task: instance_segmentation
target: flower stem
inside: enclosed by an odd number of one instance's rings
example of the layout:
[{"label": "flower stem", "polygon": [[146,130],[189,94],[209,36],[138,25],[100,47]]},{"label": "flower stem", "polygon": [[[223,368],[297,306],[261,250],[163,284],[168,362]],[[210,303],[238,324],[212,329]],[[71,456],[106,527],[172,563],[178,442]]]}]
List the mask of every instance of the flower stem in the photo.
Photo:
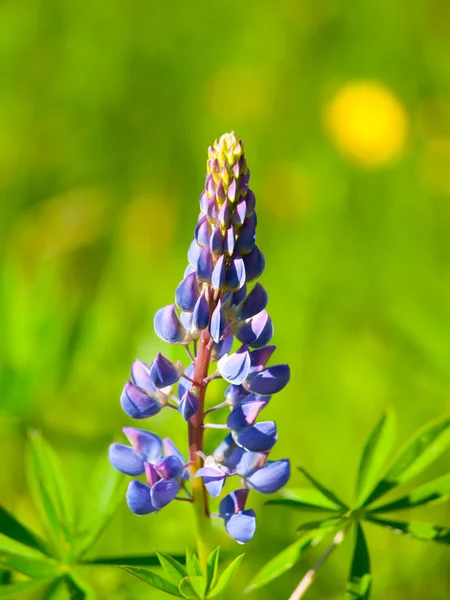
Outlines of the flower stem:
[{"label": "flower stem", "polygon": [[206,387],[203,379],[207,378],[212,349],[209,344],[210,338],[208,331],[204,331],[201,338],[197,356],[195,360],[193,379],[198,387],[199,408],[196,414],[191,417],[188,424],[189,440],[189,459],[191,463],[191,482],[193,494],[193,505],[196,523],[198,555],[200,563],[206,572],[207,558],[210,552],[210,537],[211,525],[206,490],[202,478],[195,478],[195,474],[202,467],[202,459],[198,452],[203,453],[203,423]]},{"label": "flower stem", "polygon": [[304,597],[305,594],[315,579],[317,572],[336,547],[341,544],[345,536],[345,528],[336,534],[332,542],[321,556],[313,567],[313,568],[308,571],[302,579],[288,600],[299,600]]}]

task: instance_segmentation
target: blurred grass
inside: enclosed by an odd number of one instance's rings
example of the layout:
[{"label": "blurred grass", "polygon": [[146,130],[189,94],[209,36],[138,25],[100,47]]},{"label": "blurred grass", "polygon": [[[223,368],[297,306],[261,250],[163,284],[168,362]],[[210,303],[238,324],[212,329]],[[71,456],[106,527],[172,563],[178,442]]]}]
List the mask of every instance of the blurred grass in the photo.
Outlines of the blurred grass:
[{"label": "blurred grass", "polygon": [[[196,0],[186,3],[46,0],[3,0],[0,4],[0,395],[1,498],[8,508],[33,523],[35,519],[21,469],[26,428],[39,427],[64,458],[79,495],[91,463],[127,422],[117,400],[133,358],[149,359],[162,346],[151,331],[154,310],[171,301],[186,262],[185,255],[196,220],[208,144],[231,128],[244,140],[258,206],[258,241],[268,259],[263,281],[269,293],[279,359],[291,362],[293,381],[266,410],[281,429],[275,456],[288,456],[349,496],[363,440],[387,403],[399,412],[402,439],[425,421],[448,410],[450,385],[450,177],[448,167],[450,156],[450,7],[445,0],[346,3],[284,0],[241,3],[231,0],[225,8]],[[447,549],[393,536],[371,527],[369,542],[373,557],[374,598],[442,599],[450,592]],[[192,538],[190,507],[170,507],[155,518],[137,519],[123,506],[96,550],[102,553],[180,551]],[[262,505],[262,498],[254,498],[259,527],[229,598],[235,597],[265,560],[292,541],[300,516]],[[116,570],[105,568],[87,574],[102,598],[139,600],[149,594],[145,586]],[[350,554],[349,542],[332,558],[310,593],[311,600],[340,597]],[[287,597],[308,565],[306,561],[283,578],[257,593],[260,600]],[[164,412],[150,424],[157,433],[170,433],[181,446],[184,428]],[[423,510],[423,518],[448,524],[450,513],[443,507]],[[448,453],[435,468],[436,474],[448,468]],[[368,84],[382,95],[360,96]],[[220,541],[233,553],[237,548],[224,538]],[[291,485],[299,485],[302,478],[294,473]]]}]

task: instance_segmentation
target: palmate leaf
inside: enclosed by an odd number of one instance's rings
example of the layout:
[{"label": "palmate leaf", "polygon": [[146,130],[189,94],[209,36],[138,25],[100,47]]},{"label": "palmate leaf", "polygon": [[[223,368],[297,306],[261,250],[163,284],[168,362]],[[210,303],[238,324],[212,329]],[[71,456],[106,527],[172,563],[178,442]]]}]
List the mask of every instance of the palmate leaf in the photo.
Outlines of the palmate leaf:
[{"label": "palmate leaf", "polygon": [[188,576],[181,580],[179,585],[179,589],[182,595],[186,598],[200,600],[204,599],[205,592],[205,588],[206,584],[205,579],[201,576]]},{"label": "palmate leaf", "polygon": [[406,495],[392,502],[371,508],[370,513],[373,514],[409,509],[433,502],[442,502],[450,499],[450,474],[447,474],[424,484],[411,491]]},{"label": "palmate leaf", "polygon": [[121,566],[122,569],[140,579],[149,585],[155,588],[163,591],[171,595],[179,597],[185,597],[180,592],[177,586],[152,571],[143,568],[127,566]]},{"label": "palmate leaf", "polygon": [[245,554],[241,554],[233,560],[223,572],[220,576],[217,583],[208,594],[207,598],[212,598],[219,595],[222,591],[228,587],[236,573]]},{"label": "palmate leaf", "polygon": [[27,528],[2,506],[0,506],[0,533],[32,548],[39,550],[48,556],[52,556],[51,550],[46,542]]},{"label": "palmate leaf", "polygon": [[352,562],[346,589],[348,600],[368,600],[370,596],[371,584],[372,578],[370,568],[370,558],[363,530],[359,522],[356,528],[355,543]]},{"label": "palmate leaf", "polygon": [[300,537],[298,540],[286,548],[267,563],[262,568],[254,577],[245,591],[247,593],[251,592],[265,585],[271,581],[277,578],[294,566],[306,552],[310,548],[318,544],[324,539],[328,532],[323,530],[321,531],[316,530]]},{"label": "palmate leaf", "polygon": [[426,523],[416,522],[410,522],[396,521],[374,517],[367,515],[367,520],[373,523],[388,529],[396,533],[406,535],[418,540],[425,541],[432,541],[445,544],[450,544],[450,527],[438,526]]},{"label": "palmate leaf", "polygon": [[207,562],[206,585],[206,593],[208,593],[210,589],[214,587],[217,579],[219,560],[220,547],[218,547],[212,551],[208,557]]},{"label": "palmate leaf", "polygon": [[429,423],[419,430],[404,446],[393,460],[390,465],[386,474],[363,504],[364,508],[369,505],[386,493],[399,484],[404,483],[417,475],[438,458],[450,443],[450,417],[445,417]]},{"label": "palmate leaf", "polygon": [[30,439],[27,451],[27,458],[26,462],[28,482],[34,502],[38,509],[50,536],[62,557],[70,557],[73,540],[73,508],[70,501],[70,495],[67,489],[59,459],[39,433],[34,432],[30,434]]},{"label": "palmate leaf", "polygon": [[318,512],[340,512],[344,510],[342,506],[332,501],[320,491],[316,488],[296,488],[296,489],[283,492],[283,497],[267,501],[266,504],[271,505],[281,505],[299,510]]},{"label": "palmate leaf", "polygon": [[98,462],[94,470],[89,486],[89,491],[85,494],[80,517],[77,526],[76,541],[77,555],[82,556],[93,546],[118,508],[125,493],[126,482],[123,476],[115,469],[111,465],[105,452]]},{"label": "palmate leaf", "polygon": [[27,581],[8,584],[0,586],[0,600],[16,600],[26,598],[28,594],[30,594],[44,588],[49,583],[50,579],[44,578],[46,579],[38,579]]},{"label": "palmate leaf", "polygon": [[382,469],[391,452],[396,436],[396,419],[394,411],[387,411],[382,417],[373,430],[370,435],[363,450],[358,475],[356,489],[356,496],[355,500],[356,506],[361,506],[373,490],[376,485]]},{"label": "palmate leaf", "polygon": [[0,533],[0,567],[10,569],[16,570],[31,577],[46,578],[57,573],[59,566],[58,562],[42,553],[38,550],[31,548]]},{"label": "palmate leaf", "polygon": [[181,579],[187,577],[187,572],[184,566],[175,559],[169,555],[156,551],[159,561],[167,577],[170,581],[176,585],[179,585]]},{"label": "palmate leaf", "polygon": [[302,467],[298,467],[299,471],[306,477],[315,488],[333,504],[338,506],[342,509],[348,510],[348,506],[344,503],[330,490],[324,486],[314,478]]}]

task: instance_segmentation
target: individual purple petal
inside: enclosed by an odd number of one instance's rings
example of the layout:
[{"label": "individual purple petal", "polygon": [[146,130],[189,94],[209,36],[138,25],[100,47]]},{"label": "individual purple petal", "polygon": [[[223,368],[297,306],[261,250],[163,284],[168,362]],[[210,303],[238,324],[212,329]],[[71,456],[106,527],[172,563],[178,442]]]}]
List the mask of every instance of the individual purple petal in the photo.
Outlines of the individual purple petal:
[{"label": "individual purple petal", "polygon": [[256,200],[254,194],[249,188],[245,197],[246,203],[246,215],[249,216],[254,212]]},{"label": "individual purple petal", "polygon": [[244,222],[246,216],[246,212],[247,208],[246,200],[242,199],[241,199],[236,206],[232,216],[232,223],[236,225],[241,226]]},{"label": "individual purple petal", "polygon": [[110,463],[119,471],[128,475],[136,476],[144,473],[144,462],[141,456],[132,448],[123,444],[114,443],[110,445],[108,454]]},{"label": "individual purple petal", "polygon": [[249,180],[250,176],[250,171],[251,170],[247,169],[246,173],[243,173],[239,181],[239,193],[244,196],[246,196],[248,189]]},{"label": "individual purple petal", "polygon": [[162,340],[172,344],[179,344],[183,342],[186,334],[186,331],[179,319],[175,310],[175,306],[172,304],[159,309],[156,313],[154,319],[154,329],[156,333]]},{"label": "individual purple petal", "polygon": [[165,357],[160,353],[158,353],[150,368],[150,377],[156,388],[161,389],[176,383],[179,379],[180,375],[174,363]]},{"label": "individual purple petal", "polygon": [[133,363],[131,367],[131,378],[134,384],[135,384],[146,391],[151,392],[156,392],[156,389],[151,380],[149,375],[150,365],[136,359]]},{"label": "individual purple petal", "polygon": [[175,293],[175,298],[177,307],[186,312],[192,312],[199,296],[199,292],[196,274],[194,271],[184,279],[178,286]]},{"label": "individual purple petal", "polygon": [[198,396],[191,391],[187,391],[182,397],[179,405],[178,406],[178,411],[183,417],[186,422],[194,415],[197,413],[199,406],[199,400]]},{"label": "individual purple petal", "polygon": [[231,305],[233,306],[237,305],[246,297],[247,291],[247,286],[245,285],[238,290],[233,292],[232,295]]},{"label": "individual purple petal", "polygon": [[219,507],[219,513],[222,518],[225,518],[237,513],[245,509],[245,506],[249,492],[249,490],[245,488],[241,488],[234,491],[230,493],[221,500]]},{"label": "individual purple petal", "polygon": [[255,244],[256,234],[256,213],[253,213],[250,217],[246,217],[244,223],[239,231],[237,242],[236,246],[241,255],[245,255],[249,253],[253,248]]},{"label": "individual purple petal", "polygon": [[245,268],[246,278],[247,283],[253,281],[259,277],[264,270],[265,266],[265,260],[263,255],[259,248],[255,245],[251,251],[247,254],[243,258]]},{"label": "individual purple petal", "polygon": [[151,487],[152,486],[158,481],[159,481],[160,477],[152,463],[145,462],[144,465],[145,469],[145,473],[147,485]]},{"label": "individual purple petal", "polygon": [[229,227],[231,214],[230,209],[230,204],[226,199],[222,205],[219,210],[219,212],[218,219],[220,224],[224,229]]},{"label": "individual purple petal", "polygon": [[148,431],[133,427],[123,427],[123,432],[131,444],[134,450],[140,454],[146,462],[150,462],[152,463],[159,459],[162,455],[162,441],[158,436]]},{"label": "individual purple petal", "polygon": [[178,482],[174,480],[168,480],[162,479],[153,485],[151,489],[150,497],[151,495],[151,501],[154,507],[158,509],[162,508],[171,502],[177,495],[179,491],[180,487]]},{"label": "individual purple petal", "polygon": [[206,193],[206,191],[203,191],[200,196],[200,207],[202,212],[206,213],[210,198],[209,197]]},{"label": "individual purple petal", "polygon": [[214,194],[215,188],[214,180],[212,176],[213,175],[207,175],[206,179],[205,186],[207,193],[211,195]]},{"label": "individual purple petal", "polygon": [[242,387],[242,385],[230,385],[225,392],[225,396],[228,403],[235,406],[244,401],[250,396],[250,392],[249,392]]},{"label": "individual purple petal", "polygon": [[155,464],[155,469],[160,477],[167,480],[171,479],[175,479],[180,478],[182,474],[184,469],[183,464],[177,456],[173,455],[169,455],[162,458],[158,460]]},{"label": "individual purple petal", "polygon": [[226,321],[223,313],[221,301],[219,300],[212,314],[209,329],[211,337],[217,344],[223,335],[226,324]]},{"label": "individual purple petal", "polygon": [[236,194],[236,180],[233,178],[228,187],[227,194],[227,196],[230,202],[234,202]]},{"label": "individual purple petal", "polygon": [[271,449],[277,440],[277,428],[275,423],[271,421],[259,422],[232,433],[237,444],[242,447],[251,452],[263,452]]},{"label": "individual purple petal", "polygon": [[238,306],[236,312],[237,318],[244,320],[255,316],[266,308],[268,300],[268,296],[266,291],[262,285],[258,282],[242,302]]},{"label": "individual purple petal", "polygon": [[254,375],[247,381],[246,385],[250,392],[265,396],[266,395],[270,395],[278,392],[286,386],[290,379],[290,367],[286,364],[282,364],[271,366]]},{"label": "individual purple petal", "polygon": [[219,210],[217,204],[217,199],[215,194],[210,198],[210,202],[208,203],[207,210],[207,214],[209,221],[215,223],[216,221],[217,223]]},{"label": "individual purple petal", "polygon": [[234,252],[236,244],[236,241],[234,229],[232,226],[226,230],[224,239],[223,250],[227,255],[231,256]]},{"label": "individual purple petal", "polygon": [[237,385],[241,384],[247,377],[250,369],[250,356],[246,346],[242,346],[238,351],[233,354],[223,356],[218,362],[217,367],[222,377],[228,382]]},{"label": "individual purple petal", "polygon": [[263,399],[256,401],[243,403],[235,407],[230,413],[227,419],[227,425],[230,430],[236,430],[251,424],[255,422],[259,414],[266,404],[266,403]]},{"label": "individual purple petal", "polygon": [[219,478],[212,478],[204,477],[204,484],[208,492],[211,497],[215,498],[219,497],[221,493],[225,483],[225,477]]},{"label": "individual purple petal", "polygon": [[[173,456],[177,457],[180,462],[184,465],[186,463],[185,459],[181,453],[175,445],[170,438],[163,438],[163,444],[164,456]],[[186,468],[183,472],[182,479],[188,480],[190,477],[189,473]]]},{"label": "individual purple petal", "polygon": [[224,255],[221,255],[218,259],[214,267],[211,278],[211,282],[213,287],[217,289],[221,289],[224,285],[226,272]]},{"label": "individual purple petal", "polygon": [[218,497],[222,491],[226,478],[229,474],[228,469],[215,465],[217,466],[205,466],[198,470],[195,477],[202,477],[209,494],[213,497]]},{"label": "individual purple petal", "polygon": [[199,247],[203,247],[209,243],[210,235],[210,226],[208,221],[207,216],[202,216],[198,222],[195,231],[195,238]]},{"label": "individual purple petal", "polygon": [[290,476],[290,462],[287,458],[274,461],[269,461],[261,468],[246,477],[247,485],[258,492],[268,494],[276,492],[286,484]]},{"label": "individual purple petal", "polygon": [[195,239],[191,242],[188,252],[188,260],[190,265],[195,269],[197,268],[198,260],[200,256],[202,249],[197,243]]},{"label": "individual purple petal", "polygon": [[266,346],[259,349],[254,350],[250,353],[251,365],[250,370],[250,374],[255,374],[263,370],[276,348],[275,346]]},{"label": "individual purple petal", "polygon": [[221,255],[223,251],[223,246],[224,240],[220,228],[221,227],[217,224],[212,233],[210,240],[210,248],[212,253],[217,256]]},{"label": "individual purple petal", "polygon": [[183,278],[187,277],[190,273],[196,272],[196,270],[192,265],[188,264],[184,272]]},{"label": "individual purple petal", "polygon": [[243,259],[239,253],[235,253],[230,262],[227,268],[226,275],[226,279],[225,284],[228,289],[237,290],[243,287],[246,281],[246,275],[245,264]]},{"label": "individual purple petal", "polygon": [[272,320],[265,309],[253,317],[249,322],[244,324],[237,330],[236,335],[238,340],[254,348],[261,348],[269,343],[273,335],[273,327]]},{"label": "individual purple petal", "polygon": [[205,282],[210,283],[213,267],[212,255],[209,246],[205,246],[202,250],[199,257],[197,265],[197,276],[199,280]]},{"label": "individual purple petal", "polygon": [[192,327],[198,330],[203,330],[208,326],[209,322],[209,306],[208,301],[206,297],[206,290],[207,289],[203,290],[196,303],[194,309],[192,316]]},{"label": "individual purple petal", "polygon": [[156,509],[152,504],[150,494],[150,487],[136,480],[132,480],[129,484],[126,494],[126,502],[131,511],[138,515],[144,515],[152,513],[156,511]]},{"label": "individual purple petal", "polygon": [[185,328],[186,330],[190,330],[192,327],[193,317],[193,313],[191,312],[187,312],[181,311],[180,314],[180,320],[182,324]]},{"label": "individual purple petal", "polygon": [[[178,390],[178,395],[180,399],[187,391],[192,389],[192,383],[187,378],[181,377],[179,381]],[[194,374],[194,365],[190,364],[185,370],[184,374],[188,377],[192,379]]]},{"label": "individual purple petal", "polygon": [[213,454],[215,460],[220,463],[225,463],[227,458],[233,451],[237,447],[231,433],[229,433],[216,449]]},{"label": "individual purple petal", "polygon": [[153,397],[139,387],[128,381],[125,385],[120,400],[122,408],[126,414],[135,419],[141,419],[153,416],[159,413],[162,409],[162,405],[156,397],[156,393]]},{"label": "individual purple petal", "polygon": [[235,469],[238,475],[245,478],[252,473],[257,469],[261,469],[265,464],[267,460],[267,456],[270,452],[251,452],[243,451],[240,459],[236,465]]},{"label": "individual purple petal", "polygon": [[223,202],[225,199],[225,191],[222,180],[220,179],[217,186],[216,194],[219,204]]},{"label": "individual purple petal", "polygon": [[229,353],[233,344],[233,336],[229,335],[222,340],[217,344],[214,345],[212,356],[212,360],[217,361],[225,355]]},{"label": "individual purple petal", "polygon": [[245,510],[233,515],[225,520],[225,524],[226,530],[231,537],[241,544],[247,543],[254,535],[256,528],[256,516],[254,510],[250,509],[249,510]]}]

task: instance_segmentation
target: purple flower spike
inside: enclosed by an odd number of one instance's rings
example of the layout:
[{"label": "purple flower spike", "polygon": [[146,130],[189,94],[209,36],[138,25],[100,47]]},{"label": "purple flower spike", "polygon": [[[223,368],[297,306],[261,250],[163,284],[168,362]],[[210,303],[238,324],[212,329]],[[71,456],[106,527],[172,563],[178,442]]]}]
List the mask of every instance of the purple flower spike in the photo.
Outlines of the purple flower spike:
[{"label": "purple flower spike", "polygon": [[246,385],[250,392],[265,396],[273,394],[278,392],[286,386],[290,379],[290,367],[286,364],[281,364],[279,365],[271,366],[254,375],[247,381]]},{"label": "purple flower spike", "polygon": [[216,225],[212,233],[210,240],[210,248],[212,253],[216,256],[220,256],[223,251],[223,246],[224,240],[219,225]]},{"label": "purple flower spike", "polygon": [[236,313],[237,318],[244,320],[255,316],[266,308],[268,301],[268,296],[266,291],[260,283],[256,283],[254,287],[242,302],[238,305]]},{"label": "purple flower spike", "polygon": [[273,329],[272,320],[265,309],[253,317],[250,322],[247,323],[240,327],[236,333],[236,336],[239,341],[257,349],[261,348],[269,343],[273,335]]},{"label": "purple flower spike", "polygon": [[252,452],[263,452],[271,449],[277,440],[277,428],[275,423],[271,421],[259,422],[232,433],[237,444],[246,450]]},{"label": "purple flower spike", "polygon": [[210,328],[210,333],[213,340],[218,343],[223,335],[226,323],[223,313],[221,301],[219,300],[213,313],[211,317]]},{"label": "purple flower spike", "polygon": [[129,381],[125,385],[120,400],[122,408],[126,414],[135,419],[142,419],[156,415],[162,410],[162,404],[156,399],[156,393],[153,397],[140,388]]},{"label": "purple flower spike", "polygon": [[255,245],[249,253],[244,256],[244,262],[246,277],[246,281],[249,282],[253,281],[261,275],[264,270],[265,266],[265,260],[263,255],[259,248]]},{"label": "purple flower spike", "polygon": [[188,252],[188,260],[190,265],[195,269],[197,268],[197,265],[202,249],[197,243],[196,240],[193,240],[190,245]]},{"label": "purple flower spike", "polygon": [[237,352],[231,355],[225,355],[217,362],[218,369],[222,377],[228,382],[237,385],[241,384],[247,378],[250,367],[250,355],[246,347],[247,346],[242,346]]},{"label": "purple flower spike", "polygon": [[182,344],[186,335],[186,331],[179,319],[173,304],[166,306],[156,312],[154,319],[154,329],[156,333],[162,340],[172,344]]},{"label": "purple flower spike", "polygon": [[190,391],[186,391],[182,397],[179,405],[178,410],[183,417],[185,421],[188,421],[191,417],[197,413],[199,406],[199,400],[197,395]]},{"label": "purple flower spike", "polygon": [[173,455],[169,455],[158,460],[155,464],[155,469],[160,477],[166,480],[172,479],[176,479],[180,478],[183,472],[184,468],[182,463],[177,456]]},{"label": "purple flower spike", "polygon": [[152,513],[156,511],[156,509],[152,504],[150,494],[150,488],[138,481],[134,480],[129,483],[129,485],[126,494],[126,498],[127,504],[131,511],[140,516]]},{"label": "purple flower spike", "polygon": [[132,448],[123,444],[114,443],[109,446],[109,460],[113,467],[119,471],[128,475],[135,476],[140,475],[144,473],[144,462],[139,453]]},{"label": "purple flower spike", "polygon": [[277,491],[285,485],[289,479],[290,475],[290,462],[287,458],[274,461],[269,461],[261,468],[257,470],[246,478],[247,485],[251,488],[261,493],[269,494]]},{"label": "purple flower spike", "polygon": [[148,431],[133,427],[123,427],[123,431],[135,451],[138,452],[145,461],[152,463],[159,459],[162,455],[162,441],[158,436]]},{"label": "purple flower spike", "polygon": [[228,289],[234,290],[238,290],[243,287],[246,281],[246,272],[244,260],[242,258],[239,253],[235,253],[227,269],[226,274],[226,279],[225,284]]},{"label": "purple flower spike", "polygon": [[175,294],[176,305],[182,310],[188,312],[193,312],[199,293],[196,273],[193,272],[186,277],[177,287]]},{"label": "purple flower spike", "polygon": [[225,527],[228,534],[240,544],[245,544],[253,538],[256,528],[256,515],[253,509],[249,509],[237,513],[225,519]]},{"label": "purple flower spike", "polygon": [[208,326],[209,322],[209,305],[208,301],[206,297],[206,290],[203,290],[195,305],[192,317],[192,327],[198,330],[203,330]]},{"label": "purple flower spike", "polygon": [[155,392],[157,391],[150,378],[149,373],[150,369],[150,365],[136,359],[133,363],[130,370],[132,382],[147,392]]},{"label": "purple flower spike", "polygon": [[224,287],[226,273],[224,255],[221,255],[218,259],[214,267],[211,278],[211,282],[214,288],[219,290]]},{"label": "purple flower spike", "polygon": [[236,430],[254,423],[262,409],[268,403],[261,398],[260,400],[245,402],[235,407],[230,413],[227,420],[227,425],[230,430]]},{"label": "purple flower spike", "polygon": [[180,487],[179,483],[173,479],[169,480],[162,479],[153,485],[150,492],[151,502],[156,509],[162,508],[171,502],[177,495],[179,491]]},{"label": "purple flower spike", "polygon": [[179,379],[180,375],[173,362],[164,357],[161,353],[158,353],[150,368],[150,377],[156,388],[161,389],[176,383]]},{"label": "purple flower spike", "polygon": [[211,277],[213,268],[212,255],[209,246],[205,246],[202,250],[198,259],[197,268],[197,278],[201,281],[208,283],[212,282],[211,281]]}]

